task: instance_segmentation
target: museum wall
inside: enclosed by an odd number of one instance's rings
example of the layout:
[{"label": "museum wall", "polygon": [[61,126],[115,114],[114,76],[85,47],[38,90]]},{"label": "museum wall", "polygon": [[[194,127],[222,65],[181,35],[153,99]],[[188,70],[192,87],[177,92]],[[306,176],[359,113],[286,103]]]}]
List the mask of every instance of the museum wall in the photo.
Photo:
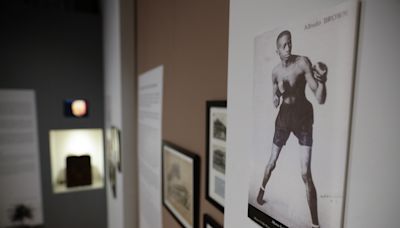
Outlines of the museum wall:
[{"label": "museum wall", "polygon": [[[400,128],[398,118],[400,111],[398,99],[400,98],[400,79],[398,72],[398,54],[400,50],[398,43],[399,31],[398,26],[400,6],[399,1],[387,0],[383,1],[363,0],[361,4],[361,10],[355,79],[354,102],[352,109],[352,120],[349,128],[351,132],[349,150],[347,184],[346,189],[343,227],[353,228],[398,227],[400,222],[398,214],[400,207],[400,181],[398,177],[400,156],[398,152]],[[285,0],[251,1],[231,0],[230,5],[230,20],[228,90],[229,103],[228,108],[228,149],[230,153],[227,159],[227,182],[225,220],[226,227],[260,227],[247,217],[247,197],[248,189],[239,182],[248,178],[241,170],[243,162],[247,160],[245,152],[251,142],[251,129],[244,120],[251,118],[251,105],[247,101],[252,95],[253,83],[245,77],[251,77],[253,73],[254,37],[262,33],[298,20],[345,1],[323,1],[311,0],[295,1]]]},{"label": "museum wall", "polygon": [[400,123],[397,119],[400,115],[400,91],[398,87],[400,80],[398,69],[398,55],[400,48],[398,41],[400,34],[397,23],[400,19],[400,2],[391,0],[379,1],[367,0],[362,2],[356,78],[351,142],[350,149],[347,195],[347,202],[345,214],[345,227],[359,228],[364,227],[398,227],[400,223],[400,218],[397,213],[400,209],[400,180],[397,175],[400,171],[399,163],[400,159],[399,148]]},{"label": "museum wall", "polygon": [[[227,94],[228,31],[229,0],[215,0],[193,1],[178,0],[174,1],[152,0],[137,0],[137,22],[137,76],[159,65],[164,65],[164,82],[162,132],[162,138],[182,147],[200,156],[200,211],[199,215],[200,227],[203,227],[203,214],[208,213],[220,223],[223,224],[223,214],[205,198],[206,148],[206,100],[226,100]],[[171,214],[163,206],[163,227],[181,227]]]},{"label": "museum wall", "polygon": [[[136,94],[134,69],[134,5],[132,0],[124,0],[112,1],[102,0],[103,28],[104,72],[105,116],[104,124],[106,128],[115,127],[119,129],[121,133],[121,151],[122,163],[121,172],[116,172],[115,197],[110,187],[110,180],[107,175],[107,205],[108,227],[112,228],[137,227],[137,187],[136,136],[135,125],[136,121],[135,112]],[[110,168],[106,162],[106,171]]]},{"label": "museum wall", "polygon": [[[52,193],[49,145],[49,129],[87,128],[103,128],[103,94],[101,32],[101,19],[99,14],[84,13],[56,10],[51,7],[44,9],[28,7],[9,8],[2,4],[0,8],[0,23],[1,27],[0,46],[0,88],[33,89],[36,93],[37,110],[40,150],[42,193],[45,226],[49,228],[86,228],[90,227],[105,228],[107,223],[106,208],[106,197],[104,188],[94,190],[56,194]],[[63,111],[63,101],[67,98],[86,98],[89,103],[89,117],[81,119],[65,118]],[[24,189],[28,187],[21,185]]]},{"label": "museum wall", "polygon": [[[119,1],[102,1],[103,19],[103,29],[104,75],[104,96],[105,100],[104,104],[105,116],[104,124],[106,128],[113,126],[121,129],[122,124],[121,79],[121,71],[120,67],[121,63],[120,36],[119,15]],[[107,210],[108,222],[108,227],[123,228],[123,221],[124,217],[123,208],[123,188],[124,186],[122,173],[116,172],[115,177],[115,198],[111,188],[109,175],[106,179]],[[106,173],[110,173],[110,168],[106,161]]]}]

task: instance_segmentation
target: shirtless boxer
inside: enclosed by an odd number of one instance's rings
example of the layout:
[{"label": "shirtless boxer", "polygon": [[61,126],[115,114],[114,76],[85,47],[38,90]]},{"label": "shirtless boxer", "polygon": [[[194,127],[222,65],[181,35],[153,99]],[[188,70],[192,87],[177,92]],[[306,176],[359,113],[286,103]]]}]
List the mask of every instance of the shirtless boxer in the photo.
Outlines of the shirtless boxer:
[{"label": "shirtless boxer", "polygon": [[265,187],[274,169],[281,150],[285,144],[291,132],[297,137],[300,147],[301,176],[305,184],[308,204],[310,211],[312,223],[312,227],[320,227],[318,218],[316,190],[313,181],[311,171],[311,160],[313,137],[312,138],[313,122],[313,109],[312,105],[307,99],[305,95],[305,88],[307,83],[319,103],[324,105],[326,97],[326,88],[325,84],[327,77],[327,68],[325,64],[319,63],[312,67],[310,60],[306,56],[292,55],[291,52],[292,48],[291,33],[287,30],[280,33],[277,38],[276,43],[277,48],[276,52],[282,61],[272,70],[273,98],[273,105],[277,108],[280,104],[280,109],[275,124],[275,131],[273,140],[271,156],[266,166],[262,184],[258,192],[257,203],[263,205],[266,201],[263,199],[265,191]]}]

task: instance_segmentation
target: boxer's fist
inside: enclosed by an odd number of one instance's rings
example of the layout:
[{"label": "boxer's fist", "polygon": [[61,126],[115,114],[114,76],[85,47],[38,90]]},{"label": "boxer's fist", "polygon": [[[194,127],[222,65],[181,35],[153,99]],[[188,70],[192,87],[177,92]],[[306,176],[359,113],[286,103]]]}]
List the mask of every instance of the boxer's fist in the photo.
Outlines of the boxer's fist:
[{"label": "boxer's fist", "polygon": [[317,62],[313,67],[314,78],[318,81],[322,83],[325,83],[327,81],[327,77],[328,69],[326,64],[322,62]]}]

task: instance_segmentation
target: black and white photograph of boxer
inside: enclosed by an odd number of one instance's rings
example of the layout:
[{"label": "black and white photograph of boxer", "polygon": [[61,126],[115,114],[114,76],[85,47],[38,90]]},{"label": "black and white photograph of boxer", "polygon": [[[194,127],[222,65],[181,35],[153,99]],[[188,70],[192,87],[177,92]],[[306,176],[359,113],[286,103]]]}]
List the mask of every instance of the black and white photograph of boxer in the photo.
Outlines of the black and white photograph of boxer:
[{"label": "black and white photograph of boxer", "polygon": [[313,182],[311,170],[311,165],[313,122],[313,109],[312,105],[307,99],[305,95],[305,89],[308,84],[319,104],[324,104],[327,96],[326,88],[327,72],[327,66],[323,63],[319,62],[313,66],[309,59],[305,56],[295,55],[291,54],[292,46],[291,35],[290,31],[286,30],[279,34],[276,41],[277,49],[276,51],[280,58],[281,62],[274,67],[272,74],[273,97],[272,101],[275,108],[281,107],[279,113],[276,119],[275,130],[270,157],[265,169],[264,176],[258,194],[257,203],[262,205],[266,202],[263,198],[265,192],[265,188],[272,173],[276,166],[277,160],[282,149],[291,133],[297,137],[300,149],[300,153],[301,175],[306,188],[306,193],[312,221],[312,227],[319,227],[317,208],[316,190]]},{"label": "black and white photograph of boxer", "polygon": [[356,9],[338,8],[327,11],[320,16],[301,21],[260,34],[254,39],[253,124],[252,145],[248,152],[250,169],[247,212],[249,218],[263,227],[330,228],[341,227],[344,198],[344,189],[346,174],[347,150],[353,84],[356,17]]}]

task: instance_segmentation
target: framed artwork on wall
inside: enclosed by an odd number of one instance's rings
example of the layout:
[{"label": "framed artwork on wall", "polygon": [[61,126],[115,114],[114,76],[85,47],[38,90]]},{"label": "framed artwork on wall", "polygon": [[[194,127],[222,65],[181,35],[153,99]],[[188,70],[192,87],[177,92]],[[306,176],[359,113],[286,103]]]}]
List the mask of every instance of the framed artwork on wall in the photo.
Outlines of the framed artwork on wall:
[{"label": "framed artwork on wall", "polygon": [[85,99],[68,99],[64,100],[64,115],[65,117],[82,118],[87,118],[89,115],[89,104],[87,100]]},{"label": "framed artwork on wall", "polygon": [[225,187],[225,172],[226,150],[226,138],[227,114],[226,101],[207,101],[206,106],[207,106],[206,119],[206,145],[207,151],[206,155],[207,159],[206,174],[206,199],[209,201],[222,212],[224,211]]},{"label": "framed artwork on wall", "polygon": [[112,126],[106,129],[106,142],[107,154],[106,152],[107,161],[108,173],[109,183],[112,193],[113,197],[116,198],[117,196],[117,171],[121,172],[121,136],[120,129],[114,126]]},{"label": "framed artwork on wall", "polygon": [[223,226],[222,226],[215,221],[212,217],[207,214],[204,214],[204,218],[202,219],[204,219],[203,224],[204,224],[204,228],[223,228]]},{"label": "framed artwork on wall", "polygon": [[195,154],[166,141],[163,141],[162,152],[162,198],[163,204],[167,209],[184,228],[198,228],[199,198],[199,157]]},{"label": "framed artwork on wall", "polygon": [[111,129],[111,148],[114,158],[116,166],[117,165],[119,172],[123,171],[122,170],[121,163],[122,154],[121,156],[121,131],[119,128],[113,127]]}]

